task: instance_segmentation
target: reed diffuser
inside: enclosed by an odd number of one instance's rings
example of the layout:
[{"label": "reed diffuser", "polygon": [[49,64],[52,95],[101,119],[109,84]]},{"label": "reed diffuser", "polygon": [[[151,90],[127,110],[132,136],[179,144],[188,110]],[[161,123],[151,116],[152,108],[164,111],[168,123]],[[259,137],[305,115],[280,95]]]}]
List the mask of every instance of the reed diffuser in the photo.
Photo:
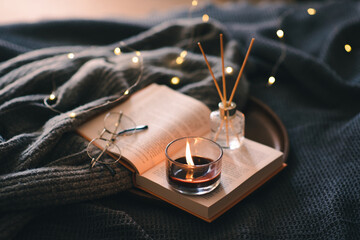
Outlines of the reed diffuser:
[{"label": "reed diffuser", "polygon": [[200,49],[213,79],[221,101],[218,105],[219,109],[210,113],[212,139],[216,142],[222,147],[226,149],[234,149],[239,148],[242,144],[244,138],[245,120],[245,115],[236,109],[236,103],[232,102],[234,96],[246,63],[254,41],[256,39],[252,38],[241,68],[232,91],[229,99],[227,99],[226,86],[225,72],[224,61],[223,40],[223,36],[224,35],[220,34],[220,47],[221,51],[222,71],[222,84],[223,92],[221,92],[220,88],[217,82],[210,65],[204,52],[200,42],[197,43]]}]

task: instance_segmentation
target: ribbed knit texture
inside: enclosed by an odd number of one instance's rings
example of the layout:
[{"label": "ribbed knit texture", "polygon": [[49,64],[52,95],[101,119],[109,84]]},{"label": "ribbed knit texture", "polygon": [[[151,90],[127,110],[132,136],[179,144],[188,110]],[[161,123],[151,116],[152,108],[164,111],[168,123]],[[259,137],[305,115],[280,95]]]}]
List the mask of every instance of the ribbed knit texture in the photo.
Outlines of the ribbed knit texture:
[{"label": "ribbed knit texture", "polygon": [[[6,61],[0,65],[0,127],[1,131],[0,210],[3,214],[0,219],[1,234],[6,238],[14,237],[24,224],[30,220],[32,215],[45,208],[97,199],[129,189],[132,185],[131,173],[122,166],[113,166],[111,171],[103,165],[90,169],[90,159],[86,153],[87,141],[75,133],[76,128],[96,114],[110,109],[115,104],[110,104],[93,110],[89,109],[117,98],[136,81],[139,70],[131,61],[134,52],[127,53],[124,45],[141,51],[143,65],[142,78],[135,91],[153,82],[170,85],[171,77],[178,76],[181,80],[176,87],[179,91],[204,101],[210,107],[215,108],[219,100],[210,75],[199,51],[189,52],[184,63],[179,65],[174,62],[181,51],[186,50],[193,38],[203,42],[217,76],[220,74],[221,62],[218,56],[219,45],[214,46],[220,33],[225,31],[220,25],[188,20],[180,20],[160,25],[127,39],[123,39],[123,45],[118,42],[110,45],[103,46],[53,47],[30,52]],[[235,71],[239,71],[240,49],[235,41],[229,41],[227,36],[225,47],[226,61],[233,66]],[[237,97],[238,104],[244,106],[248,88],[246,81],[242,79]],[[56,102],[49,102],[54,109],[63,113],[54,112],[42,102],[51,92],[55,84]],[[139,229],[132,220],[123,213],[124,220],[119,220],[118,224],[130,224],[133,231]],[[121,235],[127,239],[136,239],[142,234],[134,233],[125,233],[121,230]],[[89,206],[92,215],[100,212],[106,217],[107,211]],[[114,54],[114,49],[120,46],[123,52],[118,56]],[[71,111],[79,112],[75,118],[68,117]],[[103,228],[99,234],[112,235]],[[27,218],[21,218],[22,211],[28,212]],[[74,58],[67,58],[70,52],[74,54]],[[235,76],[228,80],[234,84]],[[214,98],[202,98],[208,94]],[[86,214],[85,210],[78,214]]]},{"label": "ribbed knit texture", "polygon": [[[0,48],[2,52],[0,71],[0,235],[5,239],[358,239],[360,235],[360,53],[360,3],[348,2],[281,5],[264,5],[232,4],[221,7],[210,5],[192,13],[193,18],[206,13],[222,23],[201,24],[198,20],[169,22],[157,25],[172,18],[187,17],[187,12],[181,11],[139,22],[99,21],[66,21],[6,26],[0,27]],[[43,106],[42,99],[52,91],[51,78],[55,79],[59,98],[55,107],[63,112],[90,108],[107,100],[126,88],[130,82],[126,76],[133,73],[126,70],[126,56],[116,57],[112,52],[118,41],[123,40],[144,54],[144,75],[138,89],[153,82],[168,84],[172,76],[180,76],[181,84],[176,89],[203,101],[211,108],[216,108],[217,94],[203,60],[196,47],[188,51],[189,62],[177,67],[168,63],[187,46],[187,38],[202,42],[217,75],[221,76],[218,35],[221,31],[225,33],[227,62],[238,69],[251,38],[256,38],[246,69],[246,76],[250,84],[250,94],[261,99],[276,112],[287,128],[290,140],[290,151],[287,168],[273,179],[210,225],[166,203],[134,196],[123,191],[132,187],[130,173],[119,165],[114,176],[106,168],[98,167],[92,170],[88,168],[89,160],[84,150],[87,142],[73,132],[77,126],[105,108],[89,112],[71,120],[66,114],[57,114]],[[264,86],[284,47],[287,55],[277,71],[275,84],[271,87]],[[245,103],[247,82],[243,81],[236,102]],[[279,26],[286,32],[283,46],[274,34]],[[308,7],[315,7],[318,13],[311,17],[306,11]],[[344,44],[350,44],[354,50],[348,54],[344,49]],[[76,57],[70,60],[65,55],[73,51]],[[39,50],[20,55],[34,49]]]}]

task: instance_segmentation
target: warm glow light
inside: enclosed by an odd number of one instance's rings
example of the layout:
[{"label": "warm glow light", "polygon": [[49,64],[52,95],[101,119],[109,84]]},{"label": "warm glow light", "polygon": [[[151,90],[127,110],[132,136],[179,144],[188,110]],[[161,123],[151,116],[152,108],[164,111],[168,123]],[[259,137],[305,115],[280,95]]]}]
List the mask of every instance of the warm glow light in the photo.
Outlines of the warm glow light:
[{"label": "warm glow light", "polygon": [[308,10],[307,11],[309,15],[315,15],[316,14],[316,10],[313,8],[308,8]]},{"label": "warm glow light", "polygon": [[347,43],[344,47],[346,52],[351,52],[352,51],[352,47],[348,44]]},{"label": "warm glow light", "polygon": [[276,33],[279,38],[283,38],[284,36],[284,31],[280,29],[279,30],[278,29]]},{"label": "warm glow light", "polygon": [[226,70],[225,68],[226,73],[230,74],[233,73],[233,68],[231,67],[226,67]]},{"label": "warm glow light", "polygon": [[268,80],[268,85],[270,85],[274,84],[276,80],[275,77],[271,76],[270,76]]},{"label": "warm glow light", "polygon": [[180,53],[180,57],[185,58],[187,55],[187,51],[185,50]]},{"label": "warm glow light", "polygon": [[137,57],[133,57],[132,60],[133,63],[138,63],[139,62],[139,58]]},{"label": "warm glow light", "polygon": [[114,54],[116,55],[120,55],[121,53],[121,49],[118,47],[114,49]]},{"label": "warm glow light", "polygon": [[74,53],[70,53],[66,56],[70,59],[73,59],[75,57]]},{"label": "warm glow light", "polygon": [[197,0],[193,0],[192,2],[192,6],[197,6],[198,5],[198,1]]},{"label": "warm glow light", "polygon": [[193,166],[195,165],[192,158],[191,153],[189,142],[187,140],[186,147],[186,161],[188,165]]},{"label": "warm glow light", "polygon": [[140,51],[136,51],[136,55],[139,56],[141,55]]},{"label": "warm glow light", "polygon": [[126,90],[124,93],[124,95],[128,95],[129,94],[129,90]]},{"label": "warm glow light", "polygon": [[177,57],[176,62],[176,63],[180,65],[181,64],[185,61],[184,60],[182,57]]},{"label": "warm glow light", "polygon": [[74,112],[72,112],[68,115],[72,118],[75,118],[76,117],[76,113]]},{"label": "warm glow light", "polygon": [[51,93],[49,97],[50,100],[54,100],[56,97],[54,93]]},{"label": "warm glow light", "polygon": [[209,15],[205,14],[202,16],[202,21],[204,22],[208,22],[209,20]]},{"label": "warm glow light", "polygon": [[180,83],[180,81],[179,77],[173,77],[171,80],[171,84],[176,85]]}]

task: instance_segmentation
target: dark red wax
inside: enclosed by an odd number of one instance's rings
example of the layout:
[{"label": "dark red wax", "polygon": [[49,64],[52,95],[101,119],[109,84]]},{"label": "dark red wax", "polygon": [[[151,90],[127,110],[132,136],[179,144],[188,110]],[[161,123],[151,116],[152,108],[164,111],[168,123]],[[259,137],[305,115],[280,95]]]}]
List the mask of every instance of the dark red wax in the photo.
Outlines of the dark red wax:
[{"label": "dark red wax", "polygon": [[[183,157],[175,160],[175,161],[184,165],[179,166],[174,164],[169,168],[169,172],[168,176],[170,181],[179,186],[189,188],[200,188],[208,186],[216,182],[220,177],[220,171],[216,176],[216,171],[210,167],[210,165],[206,166],[202,166],[201,169],[195,168],[193,171],[190,166],[183,166],[187,165],[186,159],[187,158]],[[192,156],[195,166],[205,165],[211,163],[213,160],[204,157]],[[187,175],[193,176],[191,179],[187,179]]]}]

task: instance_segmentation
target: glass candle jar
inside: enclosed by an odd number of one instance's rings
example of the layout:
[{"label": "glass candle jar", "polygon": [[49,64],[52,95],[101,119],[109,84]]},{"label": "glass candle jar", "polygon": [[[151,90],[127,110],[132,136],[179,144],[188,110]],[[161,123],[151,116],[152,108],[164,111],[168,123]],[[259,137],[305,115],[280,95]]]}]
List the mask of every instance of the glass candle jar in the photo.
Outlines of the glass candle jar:
[{"label": "glass candle jar", "polygon": [[209,139],[200,137],[185,137],[174,140],[167,145],[165,152],[167,158],[166,165],[168,182],[173,189],[184,194],[197,195],[201,195],[212,191],[218,186],[220,182],[221,168],[223,152],[221,146]]}]

